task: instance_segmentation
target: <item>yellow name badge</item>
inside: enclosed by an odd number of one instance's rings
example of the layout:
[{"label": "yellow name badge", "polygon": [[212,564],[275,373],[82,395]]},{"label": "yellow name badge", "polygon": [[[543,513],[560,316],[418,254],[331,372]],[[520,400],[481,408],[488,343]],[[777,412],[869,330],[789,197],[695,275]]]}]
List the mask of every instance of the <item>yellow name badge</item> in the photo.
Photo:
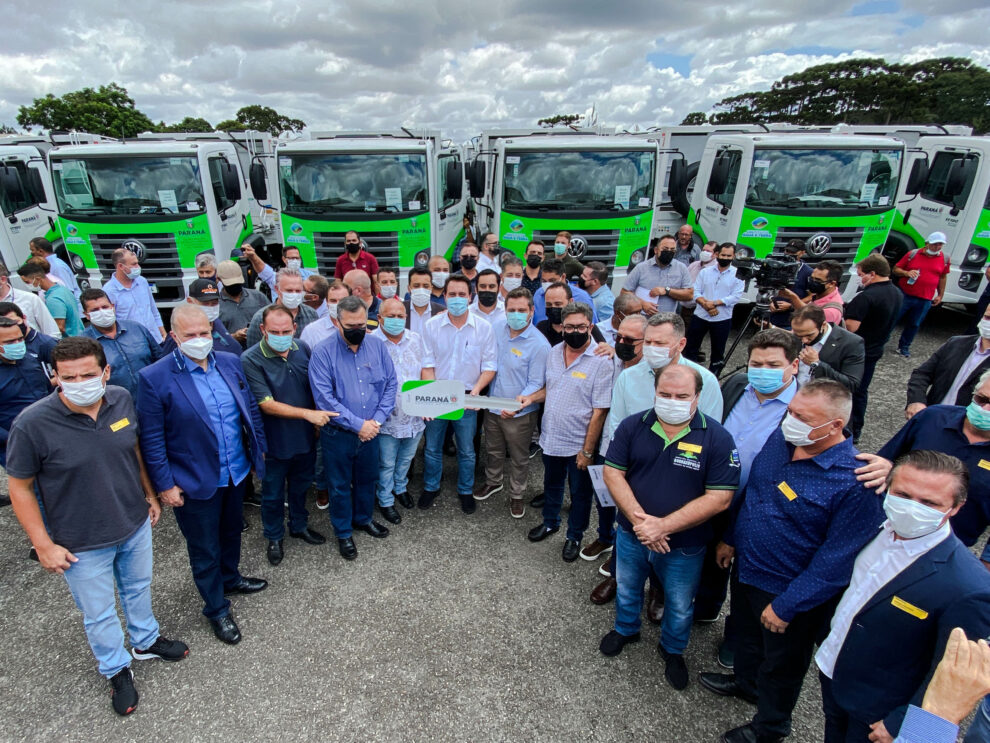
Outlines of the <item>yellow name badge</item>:
[{"label": "yellow name badge", "polygon": [[989,461],[985,459],[981,459],[978,464],[979,468],[985,469],[986,470],[990,470],[990,461]]},{"label": "yellow name badge", "polygon": [[690,452],[696,454],[700,454],[702,451],[702,446],[683,442],[679,442],[677,446],[678,450]]},{"label": "yellow name badge", "polygon": [[586,379],[587,375],[585,373],[578,371],[573,371],[571,376],[574,378],[582,379]]},{"label": "yellow name badge", "polygon": [[923,620],[930,616],[928,612],[913,605],[894,595],[891,602],[893,606],[919,619]]},{"label": "yellow name badge", "polygon": [[116,432],[130,425],[130,421],[126,418],[123,418],[115,422],[110,425],[110,429],[112,432]]},{"label": "yellow name badge", "polygon": [[778,488],[783,495],[790,501],[797,499],[797,495],[789,485],[785,482],[781,482],[778,486]]},{"label": "yellow name badge", "polygon": [[517,348],[511,348],[511,352],[518,357],[522,357],[523,355],[522,351]]}]

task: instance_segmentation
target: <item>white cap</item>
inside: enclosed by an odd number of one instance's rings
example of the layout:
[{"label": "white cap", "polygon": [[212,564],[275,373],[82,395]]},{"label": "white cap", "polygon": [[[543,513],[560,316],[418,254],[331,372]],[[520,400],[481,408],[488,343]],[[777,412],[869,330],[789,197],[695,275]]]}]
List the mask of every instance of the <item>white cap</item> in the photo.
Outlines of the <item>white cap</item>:
[{"label": "white cap", "polygon": [[927,238],[926,241],[927,244],[943,244],[943,245],[947,243],[947,238],[945,234],[941,231],[932,232]]}]

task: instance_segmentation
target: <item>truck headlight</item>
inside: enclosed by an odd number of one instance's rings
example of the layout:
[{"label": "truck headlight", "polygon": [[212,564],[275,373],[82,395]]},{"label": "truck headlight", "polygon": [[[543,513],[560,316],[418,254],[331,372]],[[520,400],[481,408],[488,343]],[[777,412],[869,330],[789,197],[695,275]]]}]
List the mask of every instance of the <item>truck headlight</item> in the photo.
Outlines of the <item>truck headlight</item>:
[{"label": "truck headlight", "polygon": [[977,266],[981,266],[986,263],[988,255],[987,249],[976,245],[971,245],[964,259],[964,265]]},{"label": "truck headlight", "polygon": [[70,262],[73,270],[77,272],[81,272],[85,270],[85,264],[81,256],[75,253],[70,253]]},{"label": "truck headlight", "polygon": [[414,260],[414,265],[418,267],[423,267],[427,266],[429,261],[430,255],[428,251],[420,251],[415,255]]},{"label": "truck headlight", "polygon": [[645,249],[638,249],[632,253],[630,257],[629,264],[630,267],[634,267],[639,264],[645,260]]}]

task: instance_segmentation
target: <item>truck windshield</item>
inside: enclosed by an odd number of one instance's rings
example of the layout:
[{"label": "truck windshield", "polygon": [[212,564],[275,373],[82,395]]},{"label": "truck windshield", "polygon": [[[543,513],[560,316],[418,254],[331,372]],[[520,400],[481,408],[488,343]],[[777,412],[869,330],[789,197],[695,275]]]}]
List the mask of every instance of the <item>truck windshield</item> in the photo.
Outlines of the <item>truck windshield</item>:
[{"label": "truck windshield", "polygon": [[747,193],[746,204],[751,207],[799,208],[858,207],[867,208],[888,207],[893,204],[899,176],[902,154],[901,150],[849,149],[760,149],[755,152]]},{"label": "truck windshield", "polygon": [[67,158],[52,160],[53,182],[60,212],[66,215],[84,216],[89,215],[181,214],[201,212],[206,208],[197,156],[144,156]]},{"label": "truck windshield", "polygon": [[429,208],[427,178],[427,158],[423,154],[320,153],[279,155],[279,175],[283,210],[290,213],[317,214],[342,211],[395,212],[420,212]]},{"label": "truck windshield", "polygon": [[504,209],[518,209],[627,210],[652,207],[655,161],[655,153],[644,151],[580,151],[506,152],[504,168]]}]

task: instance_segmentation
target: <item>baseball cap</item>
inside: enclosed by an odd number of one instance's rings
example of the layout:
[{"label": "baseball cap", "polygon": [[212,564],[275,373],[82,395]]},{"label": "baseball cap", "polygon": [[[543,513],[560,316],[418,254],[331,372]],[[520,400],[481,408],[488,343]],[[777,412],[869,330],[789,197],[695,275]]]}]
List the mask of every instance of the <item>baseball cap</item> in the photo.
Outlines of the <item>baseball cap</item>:
[{"label": "baseball cap", "polygon": [[231,260],[224,260],[219,263],[217,269],[217,276],[219,281],[225,285],[244,284],[244,279],[243,274],[239,265],[235,262]]},{"label": "baseball cap", "polygon": [[947,243],[947,239],[945,234],[940,231],[933,232],[927,237],[926,242],[929,244],[943,244]]},{"label": "baseball cap", "polygon": [[219,300],[220,296],[216,282],[211,279],[206,279],[200,278],[192,282],[189,287],[188,296],[200,301]]}]

